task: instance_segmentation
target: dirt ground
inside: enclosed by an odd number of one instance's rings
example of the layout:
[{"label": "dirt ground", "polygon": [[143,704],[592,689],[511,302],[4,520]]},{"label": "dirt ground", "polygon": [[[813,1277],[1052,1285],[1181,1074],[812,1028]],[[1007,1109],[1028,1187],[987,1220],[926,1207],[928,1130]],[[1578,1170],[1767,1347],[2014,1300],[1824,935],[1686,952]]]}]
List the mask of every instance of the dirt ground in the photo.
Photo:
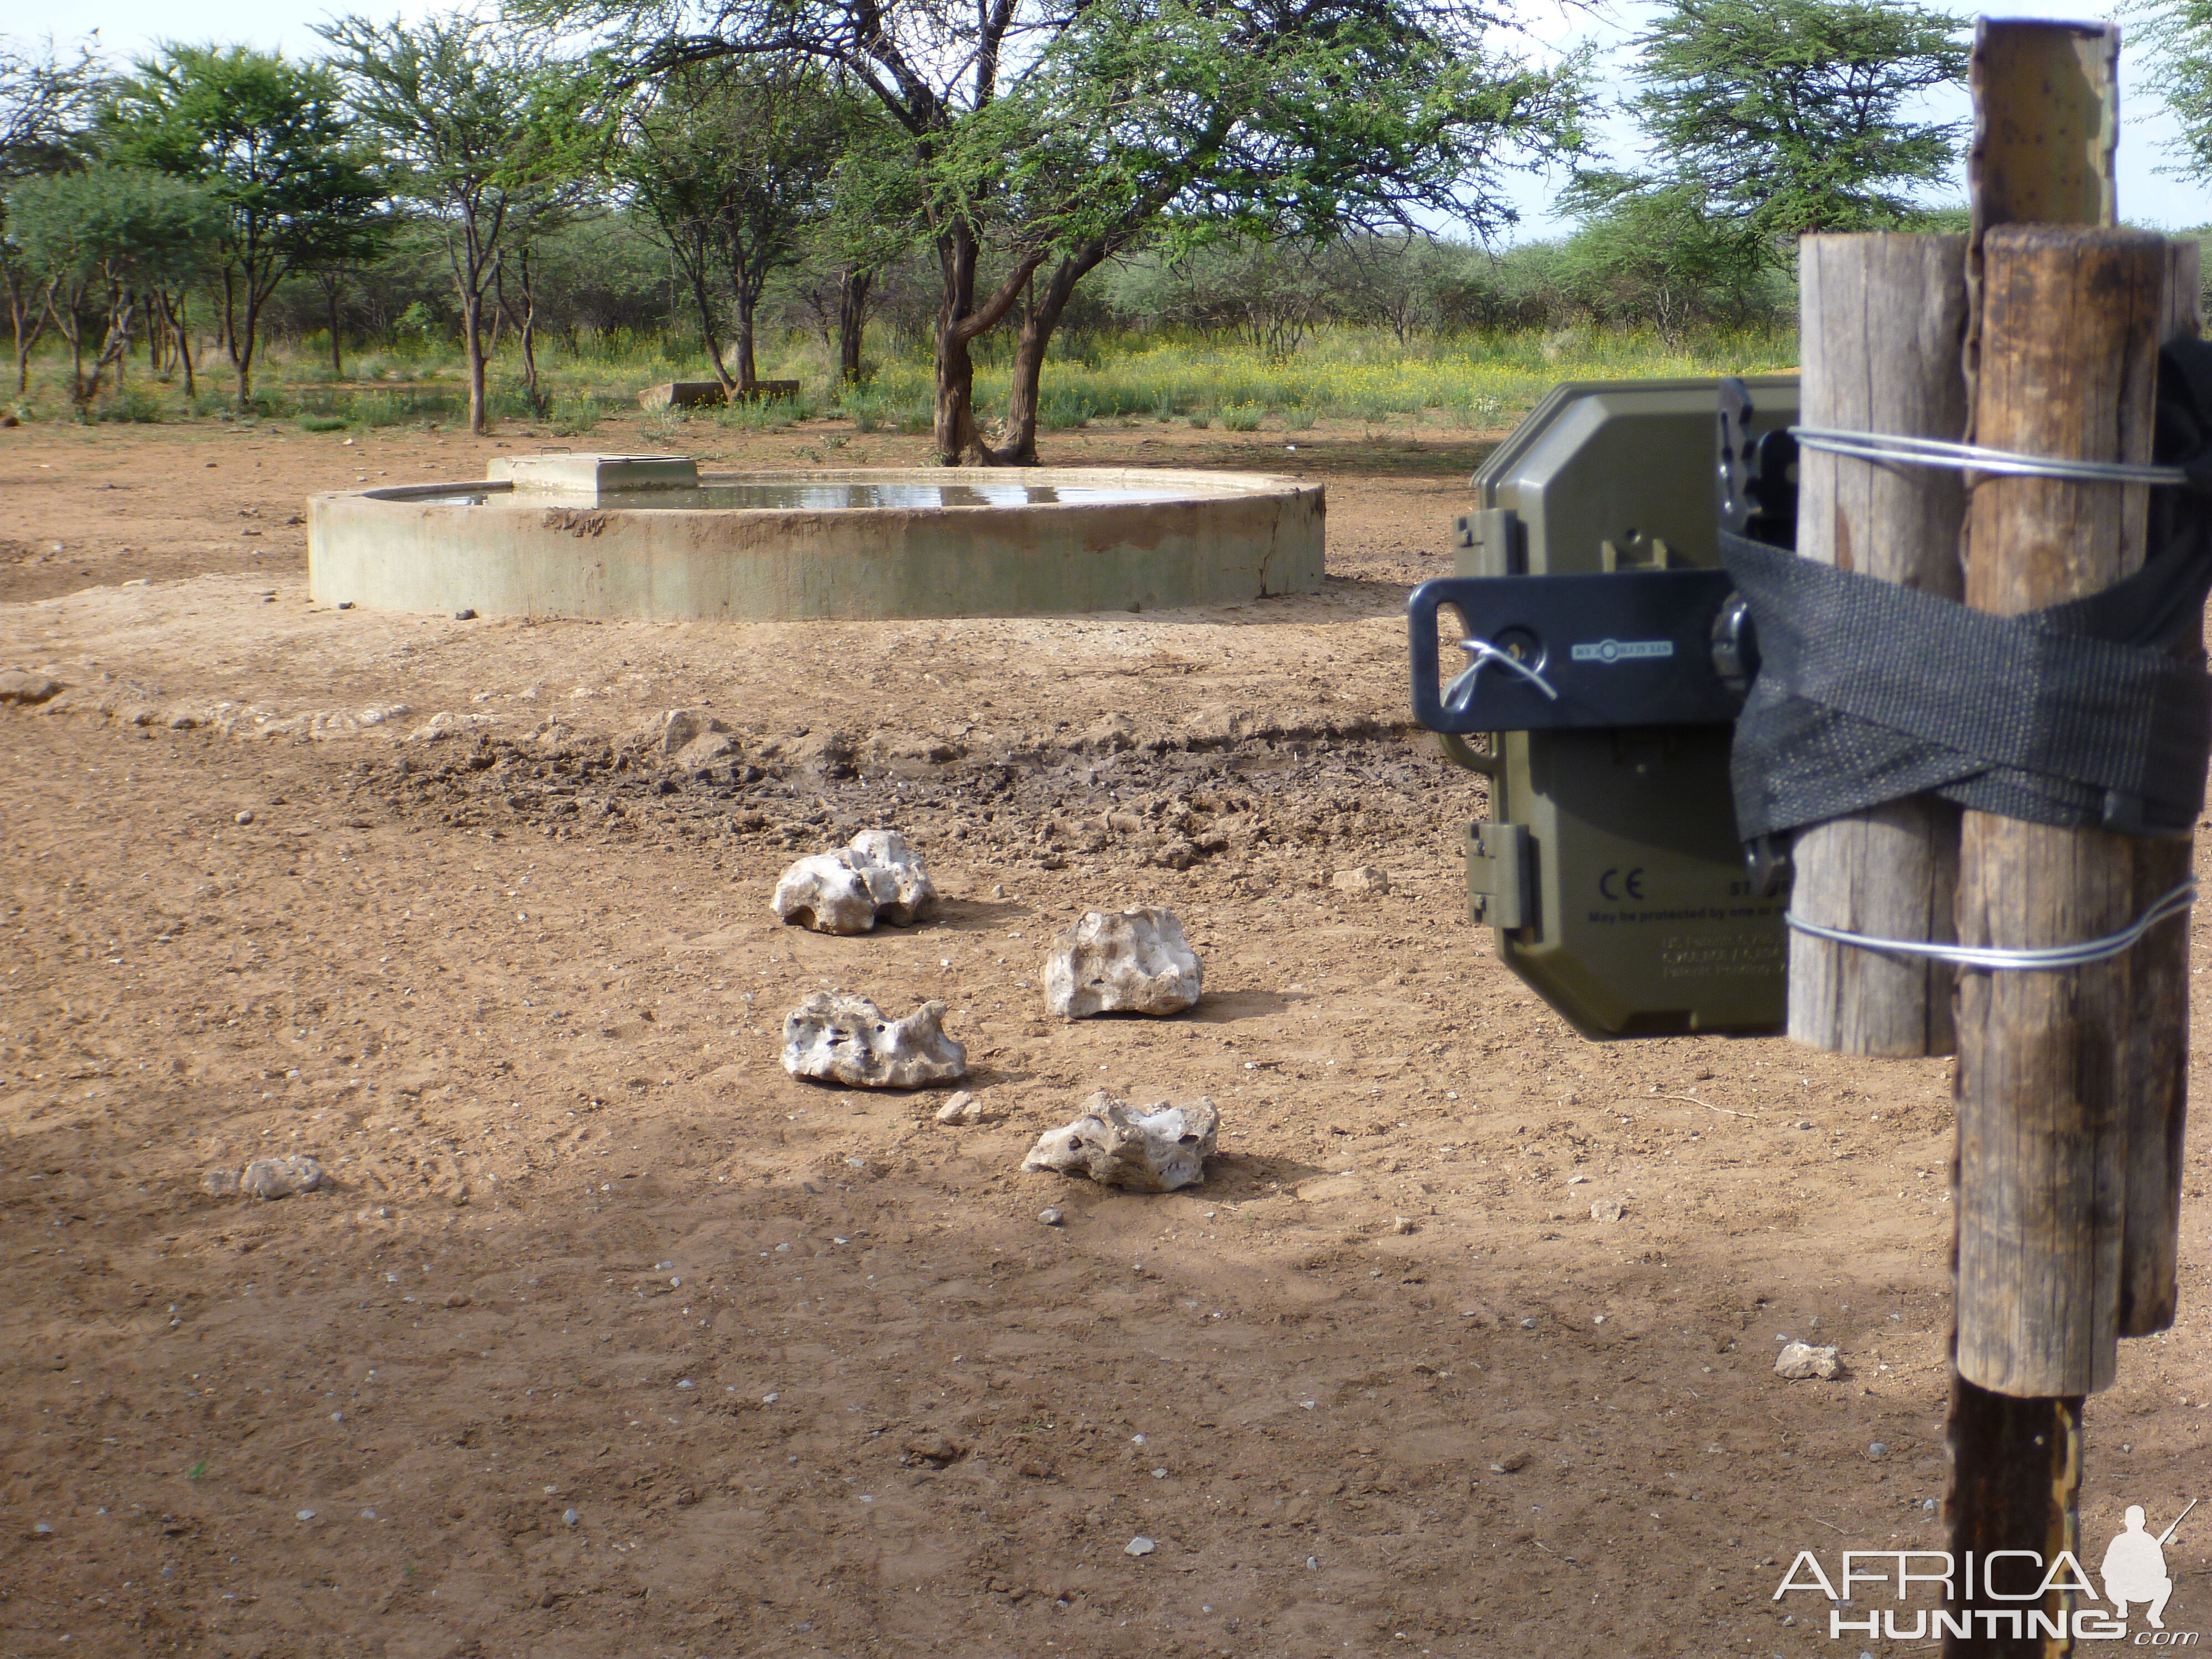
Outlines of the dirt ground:
[{"label": "dirt ground", "polygon": [[[0,663],[50,675],[61,694],[0,714],[6,971],[0,997],[0,1218],[11,1302],[0,1359],[0,1654],[319,1656],[1494,1656],[1899,1653],[1922,1644],[1831,1640],[1818,1598],[1771,1599],[1795,1552],[1941,1547],[1951,1126],[1948,1062],[1844,1062],[1765,1040],[1585,1044],[1501,969],[1465,916],[1455,842],[1481,792],[1404,726],[1402,602],[1407,583],[1442,571],[1478,437],[1322,428],[1285,441],[1149,425],[1057,436],[1049,460],[1258,467],[1328,482],[1331,579],[1319,595],[1146,617],[807,626],[546,623],[336,612],[307,599],[302,497],[360,481],[474,477],[501,448],[637,447],[634,440],[37,427],[0,432]],[[2084,1540],[2100,1552],[2128,1502],[2168,1519],[2208,1481],[2204,1207],[2185,1208],[2180,1327],[2124,1350],[2120,1384],[2090,1403]],[[994,1122],[940,1127],[942,1097],[798,1084],[775,1063],[784,1011],[829,986],[905,1008],[939,997]],[[1176,909],[1206,964],[1204,1001],[1175,1020],[1048,1021],[1038,971],[1048,935],[1087,909],[1147,901]],[[1223,1112],[1222,1152],[1203,1188],[1148,1198],[1018,1170],[1026,1146],[1097,1085],[1139,1100],[1208,1095]],[[936,922],[854,939],[783,929],[766,903],[782,866],[872,824],[904,830],[948,896]],[[700,451],[713,460],[911,463],[922,443],[825,423]],[[207,1194],[202,1176],[272,1152],[313,1153],[336,1188],[270,1203]],[[685,706],[729,723],[740,753],[706,775],[669,771],[646,744],[656,717]],[[2209,1522],[2169,1545],[2177,1628],[2205,1620]],[[1789,1384],[1771,1371],[1784,1335],[1842,1345],[1844,1379]],[[1389,872],[1379,896],[1329,884],[1361,866]]]}]

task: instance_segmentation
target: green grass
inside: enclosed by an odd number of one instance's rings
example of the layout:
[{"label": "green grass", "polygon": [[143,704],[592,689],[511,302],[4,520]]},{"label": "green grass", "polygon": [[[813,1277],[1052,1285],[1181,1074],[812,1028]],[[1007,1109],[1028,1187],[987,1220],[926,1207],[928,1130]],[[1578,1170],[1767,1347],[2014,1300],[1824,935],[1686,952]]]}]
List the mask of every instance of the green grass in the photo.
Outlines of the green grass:
[{"label": "green grass", "polygon": [[[1048,431],[1140,419],[1249,433],[1268,424],[1302,433],[1320,419],[1425,423],[1489,431],[1509,426],[1559,381],[1768,373],[1795,363],[1796,339],[1789,331],[1723,332],[1672,347],[1655,336],[1592,328],[1401,343],[1383,330],[1319,330],[1292,356],[1279,360],[1236,344],[1190,337],[1074,343],[1083,354],[1048,362],[1040,392],[1039,426]],[[528,404],[509,349],[495,355],[489,369],[489,411],[497,425],[538,425],[561,436],[583,436],[603,428],[665,443],[698,423],[732,432],[773,432],[834,412],[865,432],[927,433],[933,426],[933,375],[924,344],[879,340],[886,358],[866,384],[835,389],[826,384],[814,343],[797,335],[763,353],[763,376],[801,380],[801,398],[684,414],[640,415],[636,391],[669,378],[709,379],[708,360],[692,341],[613,331],[541,348],[540,366],[550,405],[542,419]],[[252,418],[293,420],[312,432],[464,422],[467,405],[465,370],[457,352],[388,349],[356,354],[335,381],[319,339],[264,349]],[[139,372],[95,405],[96,418],[131,421],[237,420],[222,363],[210,360],[197,399]],[[35,361],[32,392],[17,407],[31,419],[69,419],[65,363],[50,355]],[[1004,362],[979,362],[975,406],[988,428],[1004,414],[1010,372]]]}]

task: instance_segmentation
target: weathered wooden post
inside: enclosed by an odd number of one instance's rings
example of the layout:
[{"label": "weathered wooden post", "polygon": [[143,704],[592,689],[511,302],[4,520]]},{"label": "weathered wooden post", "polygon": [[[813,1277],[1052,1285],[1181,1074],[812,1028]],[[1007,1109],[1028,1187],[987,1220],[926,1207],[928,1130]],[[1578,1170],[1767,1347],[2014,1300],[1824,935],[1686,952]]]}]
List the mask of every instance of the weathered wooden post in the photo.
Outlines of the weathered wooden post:
[{"label": "weathered wooden post", "polygon": [[[1808,427],[1954,441],[1966,428],[1965,236],[1876,234],[1809,236],[1800,241],[1802,421]],[[1923,795],[1808,828],[1795,842],[1792,913],[1820,926],[1887,939],[1954,940],[1960,812],[1948,803]],[[1956,600],[1964,591],[1960,540],[1965,508],[1964,479],[1955,470],[1897,466],[1808,447],[1801,457],[1796,550],[1801,556]],[[1895,1057],[1950,1053],[1954,975],[1948,964],[1863,951],[1800,931],[1791,934],[1787,1030],[1795,1041],[1834,1053]]]},{"label": "weathered wooden post", "polygon": [[[2077,1551],[2082,1399],[2113,1380],[2119,1339],[2171,1323],[2186,1035],[2187,927],[2177,918],[2118,957],[2058,971],[1965,971],[1959,995],[1957,1334],[1951,1424],[1950,1544],[1961,1575],[1950,1606],[1975,1621],[1971,1636],[1945,1635],[1947,1656],[2069,1654],[2070,1595],[2055,1589],[2039,1605],[1993,1600],[1985,1568],[1990,1550]],[[2117,31],[2110,27],[1982,21],[1975,50],[1974,244],[1969,256],[1971,441],[1988,447],[2058,459],[2138,463],[2150,459],[2156,352],[2163,340],[2196,330],[2195,261],[2149,234],[2117,230],[2112,159],[2117,132]],[[2119,932],[2188,875],[2191,847],[1966,813],[1962,830],[1958,934],[1962,943],[2017,948],[2074,943]],[[2148,493],[2141,484],[1984,474],[1971,478],[1966,600],[1975,608],[2012,614],[2094,593],[2140,568],[2145,555]]]}]

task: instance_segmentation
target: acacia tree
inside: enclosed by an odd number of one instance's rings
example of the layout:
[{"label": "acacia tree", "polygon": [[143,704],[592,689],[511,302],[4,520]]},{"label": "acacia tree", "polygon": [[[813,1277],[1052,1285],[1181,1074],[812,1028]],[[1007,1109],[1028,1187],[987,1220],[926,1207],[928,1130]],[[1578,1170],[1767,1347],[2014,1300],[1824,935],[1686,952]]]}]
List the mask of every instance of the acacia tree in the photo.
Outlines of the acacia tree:
[{"label": "acacia tree", "polygon": [[[81,414],[94,400],[107,368],[120,369],[132,335],[141,289],[173,283],[222,233],[222,207],[205,189],[150,170],[97,167],[24,181],[6,198],[10,227],[27,264],[40,276],[43,309],[71,348],[71,404]],[[88,371],[85,355],[89,332],[100,330],[96,351]]]},{"label": "acacia tree", "polygon": [[379,193],[354,145],[335,78],[326,70],[248,48],[168,45],[112,88],[96,129],[103,154],[114,163],[155,169],[201,185],[223,213],[216,258],[224,343],[234,370],[238,407],[251,405],[252,368],[264,307],[289,275],[350,245],[376,212]]},{"label": "acacia tree", "polygon": [[1221,7],[1147,0],[1095,0],[1044,53],[1036,72],[965,126],[934,170],[939,199],[990,191],[1006,254],[1042,279],[1019,307],[1003,445],[979,459],[1033,465],[1041,376],[1048,344],[1083,277],[1145,237],[1182,248],[1230,236],[1316,246],[1351,231],[1413,227],[1417,215],[1452,215],[1482,234],[1509,222],[1511,210],[1497,192],[1498,167],[1515,150],[1525,160],[1579,146],[1580,59],[1543,71],[1484,54],[1480,39],[1454,31],[1478,20],[1407,8],[1261,3]]},{"label": "acacia tree", "polygon": [[2164,99],[2175,117],[2179,131],[2166,146],[2172,161],[2170,173],[2200,182],[2212,180],[2212,0],[2167,0],[2143,8],[2154,51],[2148,56],[2149,87]]},{"label": "acacia tree", "polygon": [[[876,97],[913,150],[940,278],[935,333],[937,448],[947,464],[1033,459],[1036,379],[1050,338],[1083,276],[1170,217],[1193,238],[1222,222],[1302,229],[1447,205],[1480,227],[1510,216],[1495,192],[1495,168],[1510,147],[1536,155],[1577,145],[1577,64],[1541,72],[1492,54],[1486,40],[1496,20],[1480,0],[1096,0],[1073,8],[1047,0],[889,7],[863,0],[518,0],[523,14],[547,25],[607,27],[610,52],[638,79],[682,64],[763,56],[806,57],[835,65]],[[975,416],[973,354],[977,340],[1016,313],[1021,331],[1004,447],[988,444]],[[988,256],[995,282],[980,283]],[[1042,291],[1021,304],[1041,272]]]},{"label": "acacia tree", "polygon": [[[64,170],[74,164],[69,144],[89,119],[96,101],[100,76],[97,62],[88,46],[65,54],[50,39],[40,46],[19,47],[0,39],[0,197],[21,180]],[[27,360],[47,325],[46,310],[38,296],[38,285],[3,216],[0,216],[0,281],[7,291],[15,356],[17,395],[27,391]]]},{"label": "acacia tree", "polygon": [[375,24],[354,15],[317,27],[338,52],[352,106],[386,155],[390,189],[439,228],[460,307],[470,385],[470,431],[487,430],[485,308],[507,245],[519,225],[580,194],[592,137],[590,123],[542,48],[467,13],[453,12],[416,23]]},{"label": "acacia tree", "polygon": [[1965,124],[1908,119],[1910,101],[1964,78],[1968,57],[1957,18],[1898,0],[1674,0],[1640,40],[1636,75],[1644,89],[1629,106],[1668,161],[1665,188],[1692,187],[1712,214],[1744,222],[1771,241],[1810,233],[1869,230],[1915,222],[1922,215],[1901,187],[1939,181],[1953,164]]},{"label": "acacia tree", "polygon": [[[827,186],[839,159],[846,125],[823,67],[811,60],[766,60],[687,66],[665,77],[648,103],[636,112],[615,170],[629,194],[644,208],[692,293],[709,356],[726,394],[750,390],[757,384],[756,315],[769,278],[802,258],[809,227],[829,212]],[[726,362],[718,327],[716,287],[726,288],[733,326],[734,374]]]},{"label": "acacia tree", "polygon": [[885,276],[909,252],[923,232],[923,193],[910,149],[901,144],[875,100],[844,87],[836,89],[837,156],[825,193],[827,209],[809,227],[806,258],[797,288],[836,358],[838,385],[854,385],[863,379],[863,339]]}]

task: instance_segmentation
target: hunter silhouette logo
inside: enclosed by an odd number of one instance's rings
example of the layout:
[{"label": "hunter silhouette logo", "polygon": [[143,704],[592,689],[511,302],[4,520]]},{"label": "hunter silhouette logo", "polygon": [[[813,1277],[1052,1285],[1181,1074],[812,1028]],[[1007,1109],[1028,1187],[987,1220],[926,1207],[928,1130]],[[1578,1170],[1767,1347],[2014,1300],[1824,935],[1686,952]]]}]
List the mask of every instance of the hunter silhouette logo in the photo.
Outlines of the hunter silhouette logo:
[{"label": "hunter silhouette logo", "polygon": [[[2071,1550],[2047,1559],[2038,1551],[2008,1549],[1959,1553],[1931,1550],[1845,1550],[1832,1578],[1814,1551],[1800,1551],[1772,1595],[1778,1602],[1792,1592],[1814,1592],[1830,1602],[1828,1636],[1917,1641],[1946,1638],[2022,1640],[2124,1641],[2139,1647],[2194,1647],[2200,1632],[2166,1630],[2165,1614],[2175,1586],[2163,1552],[2198,1500],[2193,1498],[2160,1534],[2150,1534],[2142,1506],[2126,1508],[2123,1529],[2109,1541],[2098,1568],[2105,1595]],[[2069,1592],[2077,1600],[2070,1608],[2048,1607],[2053,1592]],[[2148,1627],[2130,1634],[2130,1609],[2136,1607]],[[1905,1605],[1921,1597],[1943,1605]]]},{"label": "hunter silhouette logo", "polygon": [[2140,1505],[2130,1505],[2124,1513],[2124,1529],[2108,1544],[2100,1572],[2116,1619],[2126,1620],[2130,1603],[2146,1603],[2146,1620],[2154,1630],[2164,1630],[2163,1614],[2174,1587],[2166,1571],[2162,1550],[2197,1501],[2193,1499],[2172,1524],[2154,1538],[2145,1531],[2145,1511]]}]

